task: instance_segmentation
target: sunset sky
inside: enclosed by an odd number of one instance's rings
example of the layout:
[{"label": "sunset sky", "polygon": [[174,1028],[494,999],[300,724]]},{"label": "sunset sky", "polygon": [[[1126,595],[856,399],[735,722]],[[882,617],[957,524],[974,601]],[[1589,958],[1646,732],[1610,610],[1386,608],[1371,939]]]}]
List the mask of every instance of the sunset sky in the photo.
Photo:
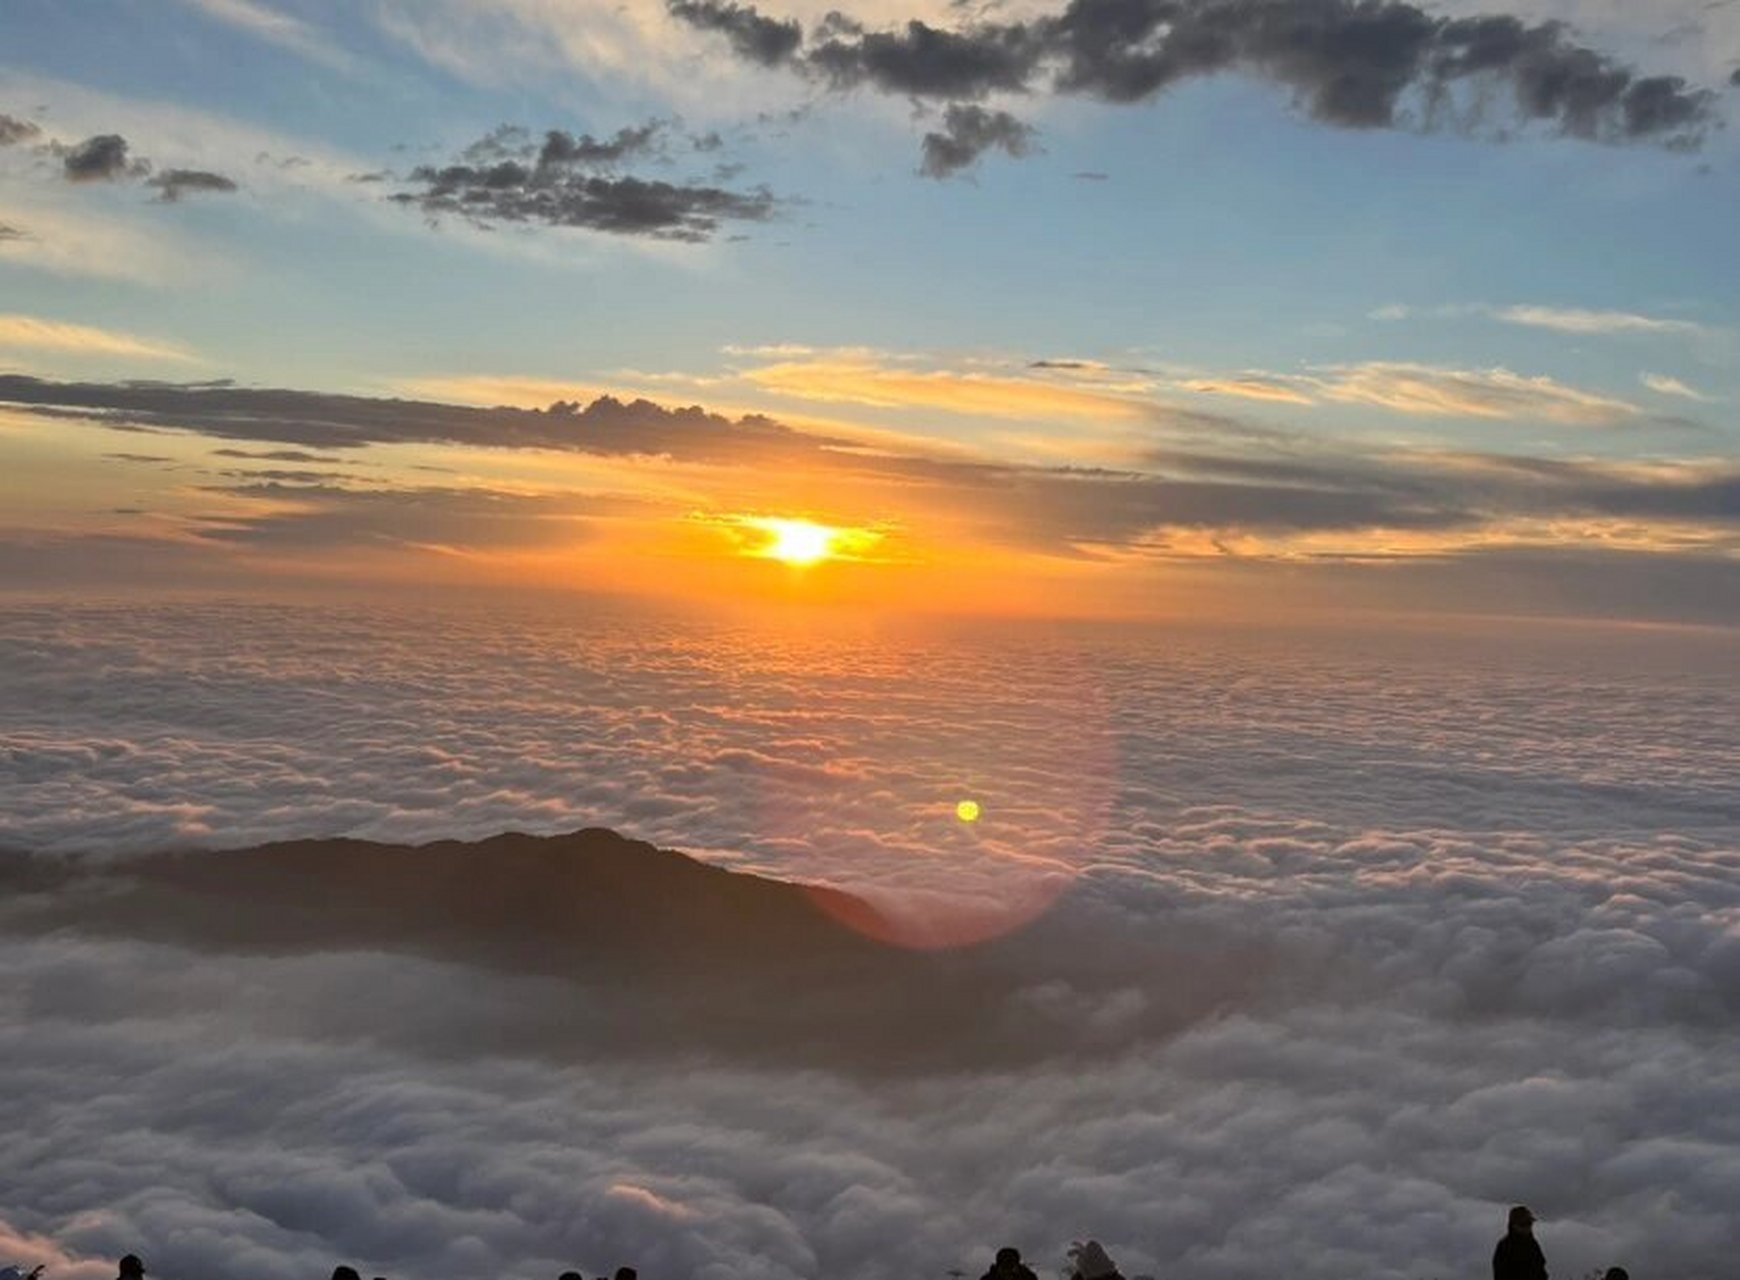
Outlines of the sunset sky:
[{"label": "sunset sky", "polygon": [[1131,1280],[1402,1280],[1483,1274],[1511,1204],[1532,1205],[1553,1276],[1730,1274],[1740,1235],[1740,0],[0,0],[0,1133],[0,1260],[55,1280],[107,1280],[135,1252],[154,1280],[309,1280],[341,1263],[398,1280],[640,1273],[650,1280],[895,1280],[980,1273],[1008,1243],[1054,1277],[1072,1240],[1100,1239]]},{"label": "sunset sky", "polygon": [[[1733,252],[1740,138],[1727,126],[1740,70],[1740,8],[1530,0],[1510,12],[1469,5],[1237,5],[875,3],[829,18],[827,5],[498,0],[115,3],[13,0],[0,47],[0,585],[28,589],[517,586],[995,613],[1173,616],[1387,609],[1735,622],[1740,608],[1740,256]],[[841,529],[807,568],[767,556],[781,518]]]}]

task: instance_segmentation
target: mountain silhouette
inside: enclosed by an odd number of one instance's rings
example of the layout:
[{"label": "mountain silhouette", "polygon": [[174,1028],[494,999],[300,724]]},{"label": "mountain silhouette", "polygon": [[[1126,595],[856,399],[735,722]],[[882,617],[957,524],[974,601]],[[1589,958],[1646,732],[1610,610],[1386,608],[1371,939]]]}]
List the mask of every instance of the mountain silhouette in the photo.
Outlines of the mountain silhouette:
[{"label": "mountain silhouette", "polygon": [[[348,839],[299,840],[228,852],[172,852],[114,862],[0,855],[0,927],[108,939],[131,939],[217,954],[293,956],[364,952],[409,956],[457,967],[465,975],[537,978],[536,988],[492,986],[503,1012],[480,1029],[455,1023],[445,1038],[425,1031],[419,1049],[460,1053],[490,1048],[513,1052],[655,1054],[675,1049],[869,1071],[984,1066],[1068,1051],[1069,1037],[1033,1014],[1033,993],[1044,995],[1055,1018],[1113,988],[1146,987],[1138,1032],[1175,1029],[1214,1009],[1244,986],[1245,969],[1207,971],[1134,936],[1120,942],[1063,900],[1044,921],[978,946],[922,952],[890,945],[888,921],[875,905],[845,892],[720,868],[600,828],[547,837],[509,833],[474,842],[443,841],[414,847]],[[395,1011],[383,1008],[377,1034],[395,1035]],[[1121,955],[1117,966],[1105,965],[1108,945]],[[383,998],[359,989],[356,1002]]]}]

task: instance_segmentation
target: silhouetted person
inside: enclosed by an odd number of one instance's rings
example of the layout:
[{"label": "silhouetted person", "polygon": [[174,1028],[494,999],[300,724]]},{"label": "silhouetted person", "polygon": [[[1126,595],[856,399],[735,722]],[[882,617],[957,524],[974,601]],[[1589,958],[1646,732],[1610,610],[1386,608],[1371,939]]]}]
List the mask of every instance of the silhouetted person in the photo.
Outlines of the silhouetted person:
[{"label": "silhouetted person", "polygon": [[580,1272],[571,1270],[561,1273],[556,1280],[584,1280]]},{"label": "silhouetted person", "polygon": [[1012,1246],[1004,1246],[997,1251],[993,1265],[985,1274],[982,1280],[1037,1280],[1035,1273],[1022,1263],[1020,1251]]},{"label": "silhouetted person", "polygon": [[1615,1266],[1608,1269],[1603,1276],[1603,1280],[1630,1280],[1628,1271],[1622,1267]]},{"label": "silhouetted person", "polygon": [[341,1264],[334,1269],[331,1276],[331,1280],[361,1280],[359,1273],[350,1266]]},{"label": "silhouetted person", "polygon": [[129,1254],[121,1258],[118,1265],[119,1280],[142,1280],[146,1273],[143,1262],[137,1255]]},{"label": "silhouetted person", "polygon": [[1548,1274],[1543,1252],[1531,1233],[1535,1215],[1525,1206],[1516,1206],[1509,1211],[1507,1232],[1495,1248],[1492,1261],[1493,1280],[1547,1280]]},{"label": "silhouetted person", "polygon": [[622,1266],[617,1269],[615,1273],[615,1280],[637,1280],[638,1274],[635,1268],[627,1266]]},{"label": "silhouetted person", "polygon": [[1084,1243],[1080,1242],[1073,1243],[1067,1254],[1072,1264],[1071,1280],[1124,1280],[1116,1265],[1099,1242],[1091,1239]]}]

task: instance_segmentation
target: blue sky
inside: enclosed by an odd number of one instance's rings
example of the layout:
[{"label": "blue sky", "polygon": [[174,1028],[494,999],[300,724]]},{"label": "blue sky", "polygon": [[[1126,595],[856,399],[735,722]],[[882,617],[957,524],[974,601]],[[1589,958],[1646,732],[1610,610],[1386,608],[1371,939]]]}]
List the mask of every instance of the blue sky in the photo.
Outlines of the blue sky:
[{"label": "blue sky", "polygon": [[[422,6],[213,0],[78,5],[27,0],[10,7],[0,105],[21,136],[0,154],[0,371],[44,379],[210,381],[490,406],[615,396],[770,416],[793,427],[999,466],[1101,468],[1150,477],[1165,449],[1250,451],[1237,441],[1284,437],[1288,453],[1396,456],[1505,457],[1583,466],[1596,483],[1704,485],[1693,523],[1661,526],[1657,499],[1599,500],[1599,530],[1585,501],[1482,513],[1480,545],[1691,553],[1719,574],[1736,563],[1733,405],[1740,394],[1740,267],[1729,226],[1740,192],[1728,81],[1740,64],[1740,18],[1696,4],[1378,8],[1411,24],[1508,13],[1566,57],[1594,58],[1632,83],[1658,75],[1696,116],[1686,128],[1632,129],[1618,99],[1587,127],[1565,115],[1523,119],[1508,74],[1453,83],[1451,115],[1425,124],[1419,83],[1404,88],[1381,121],[1343,119],[1311,95],[1364,65],[1344,22],[1309,55],[1263,46],[1131,103],[1068,88],[1058,44],[1012,85],[889,86],[882,71],[819,71],[823,8],[704,5],[705,22],[649,1],[616,8],[583,0],[453,0]],[[653,123],[650,139],[598,171],[728,202],[704,228],[553,226],[541,219],[437,209],[417,166],[447,167],[502,125],[520,126],[522,159],[552,130],[601,143]],[[89,519],[95,456],[148,450],[79,448],[68,424],[21,412],[0,447],[38,460],[15,539],[139,536]],[[783,495],[718,476],[676,486],[641,469],[606,486],[721,515],[799,505],[814,519],[919,530],[910,500],[831,503],[831,490],[793,480]],[[846,48],[924,30],[967,43],[1038,31],[1060,6],[908,7],[875,0]],[[1176,563],[1181,525],[1161,512],[1105,538],[1059,527],[1046,554],[1115,558],[1150,573],[1156,533]],[[923,144],[958,108],[1009,132],[942,176],[922,172]],[[303,476],[306,500],[417,486],[405,469],[453,462],[378,458],[374,474]],[[173,499],[145,540],[187,541],[216,486],[186,475],[145,488]],[[464,485],[526,484],[527,457],[468,438]],[[770,63],[733,46],[725,24],[798,22],[803,44]],[[72,182],[75,148],[108,134],[125,138],[127,167]],[[1243,557],[1356,561],[1372,546],[1304,544],[1244,543]],[[1380,552],[1469,556],[1472,543],[1399,539],[1388,525]],[[157,422],[179,464],[196,472],[197,421]],[[1226,551],[1249,524],[1197,513],[1187,527]],[[544,473],[539,492],[597,496],[600,477]],[[1263,7],[1288,18],[1351,11],[1328,1]],[[177,170],[234,187],[167,189]],[[50,518],[42,486],[70,495]]]}]

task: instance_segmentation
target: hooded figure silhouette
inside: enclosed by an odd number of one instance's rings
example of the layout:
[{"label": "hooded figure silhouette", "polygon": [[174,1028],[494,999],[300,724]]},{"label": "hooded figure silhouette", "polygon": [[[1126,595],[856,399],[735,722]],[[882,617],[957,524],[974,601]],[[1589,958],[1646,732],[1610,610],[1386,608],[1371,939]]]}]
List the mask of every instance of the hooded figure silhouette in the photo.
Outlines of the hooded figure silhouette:
[{"label": "hooded figure silhouette", "polygon": [[983,1276],[981,1280],[1038,1280],[1034,1272],[1022,1263],[1020,1251],[1012,1246],[1004,1246],[997,1251],[993,1265]]},{"label": "hooded figure silhouette", "polygon": [[1507,1220],[1507,1233],[1496,1245],[1492,1260],[1493,1280],[1547,1280],[1548,1274],[1543,1252],[1531,1233],[1535,1215],[1526,1207],[1518,1205],[1510,1209]]}]

